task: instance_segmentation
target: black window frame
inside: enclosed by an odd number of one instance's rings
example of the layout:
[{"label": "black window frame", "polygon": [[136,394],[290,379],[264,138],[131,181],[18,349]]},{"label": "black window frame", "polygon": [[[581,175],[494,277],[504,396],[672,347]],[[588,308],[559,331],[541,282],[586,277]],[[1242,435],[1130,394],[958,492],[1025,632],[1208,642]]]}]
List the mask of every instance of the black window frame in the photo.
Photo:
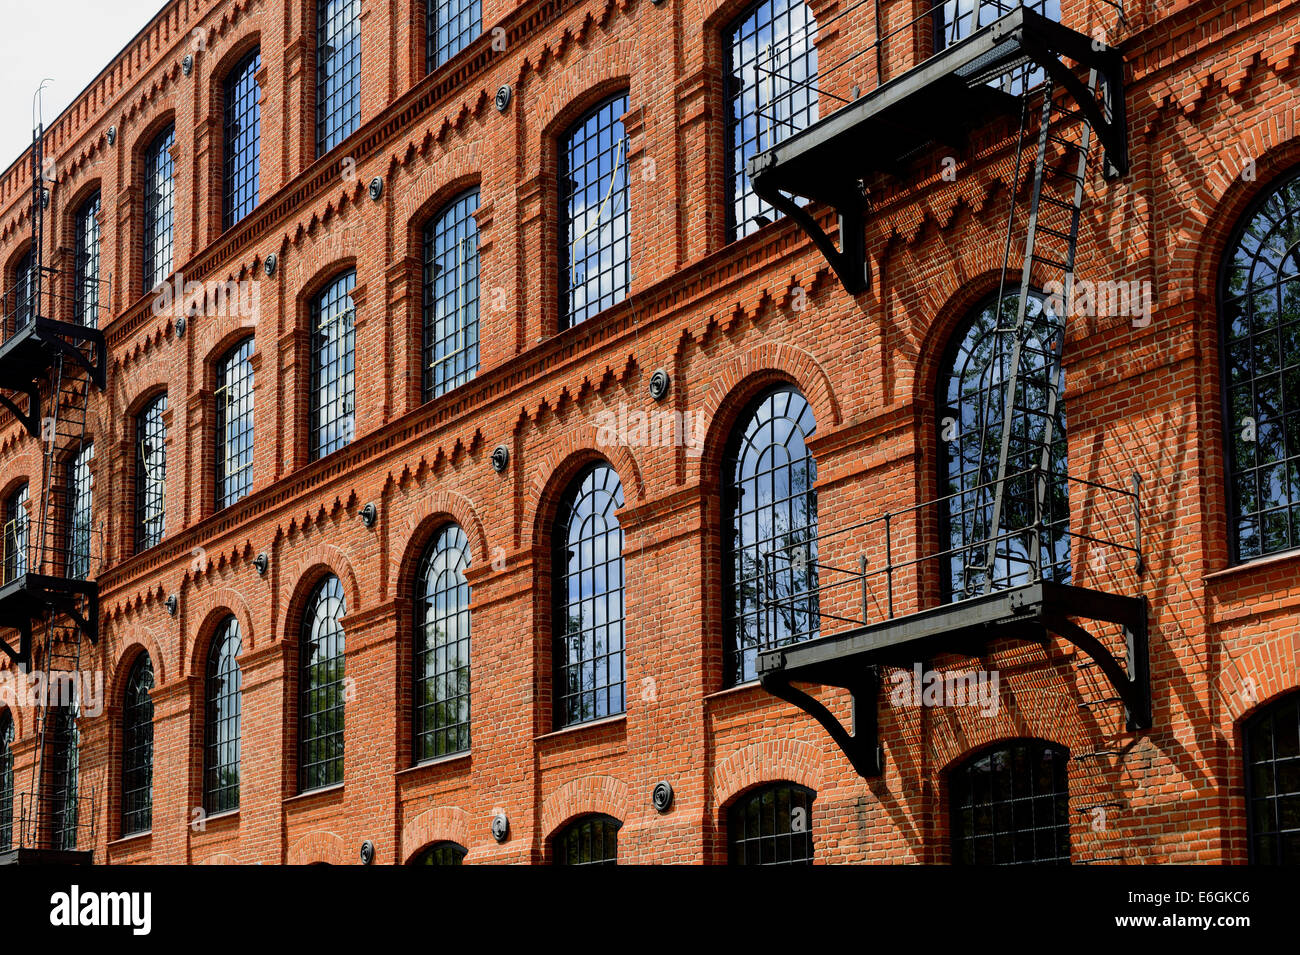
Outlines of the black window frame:
[{"label": "black window frame", "polygon": [[12,283],[6,295],[6,313],[13,316],[13,332],[23,328],[36,316],[38,302],[35,301],[35,261],[34,250],[30,247],[17,257],[12,274]]},{"label": "black window frame", "polygon": [[[316,157],[321,158],[359,129],[361,113],[361,71],[362,49],[361,26],[361,0],[318,0],[316,8]],[[347,39],[348,26],[355,24],[355,33]],[[337,42],[346,38],[348,45],[341,50]]]},{"label": "black window frame", "polygon": [[[787,781],[774,781],[751,788],[734,798],[728,807],[726,839],[729,865],[813,865],[815,860],[814,819],[815,791],[805,786]],[[796,828],[796,813],[799,809],[804,812],[803,829]]]},{"label": "black window frame", "polygon": [[93,556],[93,473],[94,443],[87,441],[65,462],[66,486],[65,567],[69,578],[75,580],[86,580],[90,573]]},{"label": "black window frame", "polygon": [[426,75],[446,64],[482,33],[482,17],[481,0],[426,0],[425,10],[426,24]]},{"label": "black window frame", "polygon": [[101,192],[97,191],[80,205],[74,216],[74,260],[73,291],[74,321],[86,327],[97,328],[102,294],[100,278],[101,256],[101,227],[99,218],[102,206]]},{"label": "black window frame", "polygon": [[466,848],[458,843],[446,839],[429,845],[423,848],[412,857],[408,864],[412,866],[425,865],[440,865],[457,866],[462,865],[467,852]]},{"label": "black window frame", "polygon": [[175,124],[170,124],[150,141],[143,155],[144,184],[143,189],[143,280],[145,292],[149,292],[161,285],[173,271],[175,231],[175,168],[171,150],[175,143]]},{"label": "black window frame", "polygon": [[[341,785],[344,781],[346,676],[346,636],[340,621],[347,614],[346,597],[339,577],[329,573],[314,586],[304,608],[298,651],[298,747],[298,791],[304,793]],[[315,675],[336,666],[338,671],[323,682],[316,682]],[[322,756],[312,750],[317,744],[324,750],[334,750]],[[314,652],[324,642],[326,652],[319,656]]]},{"label": "black window frame", "polygon": [[2,547],[3,564],[0,573],[0,584],[7,583],[26,573],[28,569],[30,522],[29,504],[30,500],[30,482],[23,482],[11,492],[5,501],[4,528]]},{"label": "black window frame", "polygon": [[[1300,779],[1300,690],[1293,689],[1266,703],[1242,723],[1242,764],[1244,779],[1248,859],[1253,865],[1294,865],[1300,863],[1300,785],[1295,781]],[[1294,826],[1285,826],[1280,797],[1296,808]],[[1288,763],[1288,777],[1291,781],[1284,793],[1279,793],[1279,764]],[[1268,723],[1268,755],[1260,752],[1260,730]],[[1272,856],[1264,855],[1260,845],[1267,840],[1276,841]],[[1282,739],[1286,749],[1279,755],[1278,723],[1286,734]],[[1268,815],[1271,826],[1266,830],[1260,826],[1260,815]],[[1254,771],[1261,767],[1269,767],[1264,777]]]},{"label": "black window frame", "polygon": [[[946,773],[951,860],[952,865],[1071,864],[1073,851],[1070,827],[1069,750],[1060,744],[1032,737],[1022,737],[998,741],[971,752]],[[1053,774],[1050,792],[1036,792],[1042,780],[1030,775],[1027,785],[1016,786],[1013,777],[1007,798],[999,799],[992,776],[981,790],[975,780],[975,772],[985,760],[996,760],[999,756],[1015,760],[1017,750],[1023,751],[1027,763],[1051,753]],[[1022,819],[1027,814],[1032,823],[1036,823],[1039,800],[1053,802],[1053,820],[1047,825],[1022,825]],[[985,839],[992,852],[990,859],[981,859],[978,852],[982,844],[972,842],[970,856],[964,854],[965,842]],[[1009,841],[1013,857],[1002,862],[997,858],[1000,839]],[[991,829],[975,828],[981,808],[986,811]],[[1038,841],[1048,842],[1048,832],[1052,846],[1051,853],[1043,853]],[[988,794],[987,800],[975,803],[975,795]],[[1018,842],[1023,838],[1033,846],[1028,850]],[[964,816],[969,808],[969,822]],[[1014,775],[1015,765],[1008,773]]]},{"label": "black window frame", "polygon": [[204,719],[203,810],[209,816],[237,810],[240,804],[242,690],[242,670],[238,658],[242,650],[242,633],[237,618],[230,614],[219,624],[209,645],[205,670]]},{"label": "black window frame", "polygon": [[[479,368],[480,298],[480,267],[476,213],[480,202],[478,186],[467,190],[445,204],[426,224],[422,233],[422,401],[432,400],[473,379]],[[455,255],[445,244],[454,240]]]},{"label": "black window frame", "polygon": [[160,543],[165,533],[166,447],[167,437],[164,416],[167,409],[167,393],[163,392],[150,399],[136,416],[135,427],[135,503],[134,540],[136,553],[141,552]]},{"label": "black window frame", "polygon": [[350,444],[355,436],[355,308],[350,297],[356,282],[356,269],[346,269],[332,278],[312,297],[310,305],[310,387],[308,407],[309,419],[309,460],[316,461]]},{"label": "black window frame", "polygon": [[[255,448],[255,371],[251,360],[255,346],[255,337],[250,335],[242,339],[225,352],[216,362],[214,395],[215,407],[214,435],[215,439],[214,475],[215,479],[215,509],[220,510],[237,502],[251,491],[253,484],[253,456]],[[238,421],[238,430],[232,434],[231,425]],[[232,405],[237,405],[234,415],[230,410]],[[238,466],[230,468],[232,462]]]},{"label": "black window frame", "polygon": [[574,818],[564,825],[551,839],[552,863],[559,866],[618,865],[618,835],[623,823],[614,817],[603,813],[591,813]]},{"label": "black window frame", "polygon": [[459,525],[451,521],[438,528],[424,551],[415,577],[413,650],[412,737],[414,759],[417,764],[470,751],[471,745],[471,652],[472,646],[471,589],[464,576],[471,561],[468,537]]},{"label": "black window frame", "polygon": [[246,53],[227,74],[223,87],[223,161],[222,218],[223,230],[231,228],[256,208],[259,200],[260,174],[260,88],[255,77],[261,67],[260,46]]},{"label": "black window frame", "polygon": [[74,698],[72,703],[58,706],[48,718],[54,720],[50,742],[51,752],[45,784],[48,788],[49,810],[49,839],[55,849],[65,851],[76,851],[80,826],[80,798],[79,794],[80,740],[78,701]]},{"label": "black window frame", "polygon": [[149,654],[143,651],[133,663],[126,680],[122,709],[121,810],[121,835],[125,837],[148,832],[152,827],[152,789],[154,728],[153,724],[154,708],[149,692],[154,686],[154,671]]}]

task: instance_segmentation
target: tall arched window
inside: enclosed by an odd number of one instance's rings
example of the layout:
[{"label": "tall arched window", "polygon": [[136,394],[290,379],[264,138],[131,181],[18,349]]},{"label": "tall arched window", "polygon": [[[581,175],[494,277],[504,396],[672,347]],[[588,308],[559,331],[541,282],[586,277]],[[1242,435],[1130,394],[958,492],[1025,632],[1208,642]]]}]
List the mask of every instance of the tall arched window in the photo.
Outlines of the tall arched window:
[{"label": "tall arched window", "polygon": [[562,138],[559,153],[561,329],[572,327],[624,299],[630,284],[630,219],[627,165],[628,138],[621,118],[628,110],[628,93],[619,93],[596,106],[570,127]]},{"label": "tall arched window", "polygon": [[28,551],[29,517],[28,513],[29,485],[24,483],[8,497],[5,503],[3,538],[3,572],[0,585],[7,583],[26,573],[28,568]]},{"label": "tall arched window", "polygon": [[461,527],[449,523],[436,534],[423,557],[416,577],[414,650],[414,753],[417,762],[469,750],[470,746],[470,652],[471,648],[470,589],[464,577],[470,560],[468,540]]},{"label": "tall arched window", "polygon": [[360,117],[361,59],[361,0],[317,0],[317,157],[322,156],[345,139],[359,127]]},{"label": "tall arched window", "polygon": [[482,32],[481,17],[481,0],[427,0],[426,15],[426,42],[427,72],[431,72],[447,62],[464,48]]},{"label": "tall arched window", "polygon": [[746,168],[751,158],[816,121],[818,114],[818,68],[816,47],[817,23],[805,0],[759,0],[734,21],[725,36],[730,68],[725,76],[727,156],[726,180],[729,191],[727,210],[728,237],[732,240],[746,236],[777,216],[776,211],[753,193]]},{"label": "tall arched window", "polygon": [[218,362],[216,373],[215,403],[216,407],[216,508],[220,509],[232,505],[252,489],[254,433],[253,426],[254,402],[254,372],[252,362],[254,339],[250,336],[234,347]]},{"label": "tall arched window", "polygon": [[479,264],[477,223],[474,216],[479,206],[479,191],[474,189],[463,194],[444,207],[425,227],[423,237],[423,314],[422,375],[424,400],[430,400],[470,380],[479,367]]},{"label": "tall arched window", "polygon": [[147,148],[144,155],[144,207],[143,262],[145,291],[151,290],[165,281],[172,270],[174,225],[174,165],[171,151],[175,141],[175,126],[166,128]]},{"label": "tall arched window", "polygon": [[1266,706],[1247,721],[1244,727],[1246,793],[1250,862],[1257,864],[1300,864],[1300,691],[1293,691]]},{"label": "tall arched window", "polygon": [[317,585],[306,604],[299,653],[299,789],[304,791],[342,783],[344,762],[345,636],[340,621],[347,611],[344,592],[338,578],[330,574]]},{"label": "tall arched window", "polygon": [[73,704],[60,706],[49,715],[52,732],[48,743],[50,758],[46,780],[49,796],[49,833],[54,849],[69,851],[77,849],[79,824],[79,735],[77,703],[74,698]]},{"label": "tall arched window", "polygon": [[[728,686],[755,679],[758,651],[814,637],[819,633],[819,607],[816,595],[817,522],[816,461],[806,445],[817,430],[812,408],[797,388],[782,386],[763,393],[741,415],[724,460],[725,496],[724,555],[726,632],[724,674]],[[765,613],[765,607],[776,605],[777,613]]]},{"label": "tall arched window", "polygon": [[810,865],[814,862],[812,806],[816,795],[811,789],[788,782],[781,782],[751,790],[737,799],[728,811],[728,830],[729,862],[733,865]]},{"label": "tall arched window", "polygon": [[355,313],[350,294],[355,286],[356,270],[349,270],[334,278],[312,301],[310,423],[309,438],[311,459],[316,460],[350,443],[354,433],[354,369]]},{"label": "tall arched window", "polygon": [[66,530],[66,562],[68,577],[77,580],[85,580],[90,573],[92,561],[93,529],[93,478],[91,467],[94,449],[93,444],[87,443],[65,464],[67,521]]},{"label": "tall arched window", "polygon": [[977,753],[953,769],[949,775],[949,806],[953,864],[1068,864],[1070,860],[1069,801],[1067,779],[1068,750],[1041,740],[1020,739],[994,745]]},{"label": "tall arched window", "polygon": [[74,312],[76,322],[88,327],[97,327],[101,302],[100,271],[100,220],[101,194],[97,192],[77,210],[74,222]]},{"label": "tall arched window", "polygon": [[12,746],[15,736],[14,722],[8,710],[0,711],[0,851],[8,850],[12,843],[14,789],[14,764]]},{"label": "tall arched window", "polygon": [[454,842],[444,841],[430,845],[417,854],[411,861],[409,865],[450,866],[458,866],[463,864],[463,860],[468,851],[462,846]]},{"label": "tall arched window", "polygon": [[259,47],[246,55],[227,75],[224,90],[224,149],[223,228],[229,229],[257,206],[259,193],[260,141],[260,91],[255,77],[261,66]]},{"label": "tall arched window", "polygon": [[236,810],[240,803],[242,674],[238,658],[242,648],[242,638],[238,621],[231,615],[218,626],[208,651],[205,685],[204,782],[204,811],[210,815]]},{"label": "tall arched window", "polygon": [[147,831],[151,828],[152,813],[153,727],[154,710],[150,692],[154,686],[154,674],[150,657],[142,652],[128,674],[123,702],[122,815],[122,836]]},{"label": "tall arched window", "polygon": [[137,552],[159,544],[165,531],[166,429],[164,418],[167,407],[167,395],[162,394],[148,403],[136,418],[136,508],[135,539]]},{"label": "tall arched window", "polygon": [[561,502],[555,537],[555,620],[554,677],[555,723],[558,728],[625,712],[623,533],[615,512],[624,502],[620,479],[612,467],[601,462],[588,467],[574,480]]},{"label": "tall arched window", "polygon": [[[1006,398],[1006,386],[1012,359],[1012,335],[999,332],[996,295],[982,303],[955,332],[938,378],[936,399],[940,484],[940,535],[945,551],[940,572],[945,599],[956,600],[980,594],[985,586]],[[1063,370],[1060,361],[1064,327],[1037,293],[1032,294],[1026,313],[1028,332],[1021,349],[1016,417],[1012,421],[997,553],[990,580],[993,589],[1025,584],[1035,577],[1035,546],[1041,558],[1044,579],[1068,582],[1070,571]],[[1019,295],[1012,293],[1003,300],[1002,328],[1014,326]],[[1045,485],[1040,533],[1036,535],[1038,470],[1046,464]],[[1051,420],[1051,454],[1046,462],[1041,455],[1053,390],[1057,396]]]},{"label": "tall arched window", "polygon": [[552,840],[554,864],[570,866],[581,865],[616,865],[618,854],[618,833],[622,823],[609,815],[594,814],[578,818],[563,828]]},{"label": "tall arched window", "polygon": [[1246,215],[1226,253],[1220,289],[1221,341],[1225,435],[1231,528],[1235,561],[1243,561],[1300,547],[1300,169],[1269,188]]},{"label": "tall arched window", "polygon": [[30,249],[19,257],[13,271],[10,288],[5,297],[5,317],[12,320],[11,331],[16,331],[26,326],[36,311],[34,258]]}]

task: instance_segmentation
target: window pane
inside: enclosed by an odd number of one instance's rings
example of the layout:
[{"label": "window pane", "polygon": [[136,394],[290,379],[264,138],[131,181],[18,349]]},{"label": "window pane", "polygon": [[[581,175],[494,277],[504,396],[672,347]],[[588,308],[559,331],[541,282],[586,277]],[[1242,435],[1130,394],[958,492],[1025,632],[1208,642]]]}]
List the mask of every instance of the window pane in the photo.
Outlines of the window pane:
[{"label": "window pane", "polygon": [[67,465],[67,553],[66,564],[69,578],[84,579],[90,574],[92,550],[92,476],[90,468],[94,447],[88,444],[81,449]]},{"label": "window pane", "polygon": [[148,653],[141,655],[133,667],[127,681],[123,706],[122,831],[123,836],[151,829],[152,808],[153,730],[153,706],[150,696],[154,683],[154,673]]},{"label": "window pane", "polygon": [[453,524],[440,530],[423,559],[416,579],[414,689],[414,751],[417,762],[470,749],[470,588],[463,575],[470,562],[468,539],[462,529]]},{"label": "window pane", "polygon": [[1251,861],[1257,864],[1300,864],[1300,693],[1293,692],[1266,707],[1248,721],[1244,729],[1246,790],[1248,803],[1247,822],[1250,835]]},{"label": "window pane", "polygon": [[479,191],[473,190],[456,199],[428,224],[424,233],[423,330],[423,382],[424,400],[430,400],[470,380],[477,371],[479,362],[479,268],[477,223],[474,216],[479,204]]},{"label": "window pane", "polygon": [[77,213],[75,221],[74,288],[74,312],[76,321],[87,327],[97,327],[101,300],[100,267],[100,196],[97,192]]},{"label": "window pane", "polygon": [[29,502],[29,484],[23,484],[6,501],[4,518],[3,549],[3,577],[0,584],[6,583],[26,573],[28,568],[29,522],[28,506]]},{"label": "window pane", "polygon": [[204,810],[211,815],[239,808],[240,790],[241,702],[242,674],[238,659],[243,645],[238,621],[230,616],[218,630],[209,651],[206,675],[205,748],[204,771]]},{"label": "window pane", "polygon": [[230,228],[257,206],[259,190],[260,142],[260,93],[255,76],[260,67],[260,50],[254,50],[232,70],[226,81],[224,104],[224,167],[223,228]]},{"label": "window pane", "polygon": [[313,461],[350,443],[354,434],[354,364],[355,314],[350,295],[355,285],[355,271],[350,270],[334,280],[312,301],[312,369],[310,450]]},{"label": "window pane", "polygon": [[218,509],[231,505],[247,494],[252,488],[254,376],[251,360],[255,340],[248,338],[235,347],[218,365],[215,396],[216,408],[217,480],[216,505]]},{"label": "window pane", "polygon": [[357,129],[360,121],[360,64],[361,58],[360,25],[361,0],[319,0],[317,10],[317,156],[322,156]]},{"label": "window pane", "polygon": [[14,758],[12,749],[15,733],[13,719],[8,711],[2,711],[0,715],[0,852],[10,848],[12,844],[14,787]]},{"label": "window pane", "polygon": [[299,649],[300,712],[299,725],[299,787],[301,792],[343,782],[345,675],[345,637],[340,621],[346,610],[344,594],[338,578],[330,575],[318,585],[308,602]]},{"label": "window pane", "polygon": [[812,805],[816,794],[807,788],[788,783],[780,783],[753,790],[737,799],[728,811],[728,843],[730,865],[812,865],[814,858]]},{"label": "window pane", "polygon": [[431,71],[444,64],[464,48],[481,33],[481,0],[427,0],[427,70]]},{"label": "window pane", "polygon": [[79,737],[77,705],[75,701],[71,706],[61,706],[48,717],[52,720],[52,731],[49,743],[50,761],[48,783],[49,788],[50,836],[54,849],[65,851],[76,850],[78,841],[79,811],[78,787],[79,767]]},{"label": "window pane", "polygon": [[163,283],[172,272],[174,217],[174,170],[171,150],[174,144],[174,127],[169,127],[147,148],[145,156],[144,211],[144,286],[148,291]]},{"label": "window pane", "polygon": [[136,550],[144,550],[161,542],[165,527],[166,430],[163,417],[167,407],[167,397],[163,394],[153,401],[138,415],[136,425]]},{"label": "window pane", "polygon": [[552,841],[555,865],[617,865],[617,837],[621,822],[606,815],[592,815],[583,817],[565,827]]},{"label": "window pane", "polygon": [[452,842],[439,842],[425,849],[412,860],[411,865],[429,865],[433,866],[450,865],[461,865],[467,852],[464,847]]},{"label": "window pane", "polygon": [[1070,854],[1067,772],[1068,752],[1059,746],[1034,740],[1016,740],[976,754],[954,770],[950,777],[950,818],[953,864],[1069,864]]}]

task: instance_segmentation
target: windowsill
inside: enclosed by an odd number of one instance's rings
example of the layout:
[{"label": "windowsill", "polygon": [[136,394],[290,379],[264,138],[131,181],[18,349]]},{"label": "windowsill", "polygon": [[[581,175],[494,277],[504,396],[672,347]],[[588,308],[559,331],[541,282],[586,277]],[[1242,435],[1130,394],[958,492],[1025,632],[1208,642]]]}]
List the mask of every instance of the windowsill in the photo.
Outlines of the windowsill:
[{"label": "windowsill", "polygon": [[1300,548],[1254,559],[1241,563],[1235,564],[1224,569],[1207,573],[1202,576],[1203,581],[1213,584],[1264,569],[1268,569],[1294,562],[1300,562]]},{"label": "windowsill", "polygon": [[152,836],[152,829],[123,836],[109,843],[107,849],[127,848],[136,843],[141,843],[150,841]]},{"label": "windowsill", "polygon": [[209,824],[226,822],[230,820],[237,820],[240,812],[239,808],[235,808],[217,813],[204,815],[203,820],[205,826]]},{"label": "windowsill", "polygon": [[626,723],[626,713],[591,721],[575,724],[542,734],[534,737],[534,743],[540,743],[549,740],[579,733],[590,730],[598,730],[603,728]]},{"label": "windowsill", "polygon": [[424,771],[432,770],[461,762],[468,762],[472,755],[472,751],[450,754],[426,760],[398,771],[394,775],[399,778],[409,775],[418,774]]},{"label": "windowsill", "polygon": [[344,789],[343,782],[309,790],[282,799],[282,805],[287,805],[311,801],[318,798],[334,795],[341,794]]},{"label": "windowsill", "polygon": [[756,689],[761,689],[761,684],[757,678],[749,681],[706,694],[703,698],[706,703],[717,699],[722,699]]}]

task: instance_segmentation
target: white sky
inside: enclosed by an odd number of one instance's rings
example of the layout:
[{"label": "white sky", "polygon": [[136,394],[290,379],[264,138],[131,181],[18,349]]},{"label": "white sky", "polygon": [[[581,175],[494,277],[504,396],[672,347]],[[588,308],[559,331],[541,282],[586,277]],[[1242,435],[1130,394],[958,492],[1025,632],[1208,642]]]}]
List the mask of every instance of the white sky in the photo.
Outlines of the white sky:
[{"label": "white sky", "polygon": [[0,21],[5,25],[0,38],[0,172],[7,170],[32,141],[33,95],[43,79],[50,78],[43,95],[43,115],[47,127],[89,84],[164,5],[165,0],[0,0]]}]

